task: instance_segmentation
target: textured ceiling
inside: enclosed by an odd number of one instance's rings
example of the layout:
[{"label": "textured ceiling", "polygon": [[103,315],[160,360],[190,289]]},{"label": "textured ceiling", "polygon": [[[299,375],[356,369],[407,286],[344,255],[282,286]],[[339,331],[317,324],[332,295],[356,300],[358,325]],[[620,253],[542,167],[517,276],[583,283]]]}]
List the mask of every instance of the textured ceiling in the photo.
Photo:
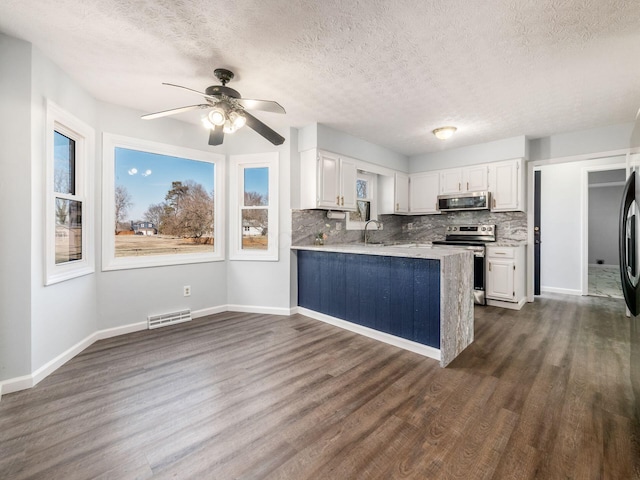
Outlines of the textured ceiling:
[{"label": "textured ceiling", "polygon": [[[520,135],[535,137],[633,121],[640,101],[640,0],[489,0],[484,2],[465,0],[331,0],[317,1],[263,0],[215,1],[207,0],[1,0],[0,5],[0,31],[32,43],[98,99],[149,113],[199,102],[197,95],[160,85],[165,81],[200,90],[217,83],[212,70],[220,66],[233,70],[237,77],[229,84],[247,98],[276,100],[287,109],[287,116],[258,112],[258,118],[284,132],[286,126],[301,127],[318,122],[408,155],[435,151]],[[457,125],[459,132],[447,142],[437,140],[429,131],[447,124]],[[175,116],[183,121],[198,122],[198,111]]]}]

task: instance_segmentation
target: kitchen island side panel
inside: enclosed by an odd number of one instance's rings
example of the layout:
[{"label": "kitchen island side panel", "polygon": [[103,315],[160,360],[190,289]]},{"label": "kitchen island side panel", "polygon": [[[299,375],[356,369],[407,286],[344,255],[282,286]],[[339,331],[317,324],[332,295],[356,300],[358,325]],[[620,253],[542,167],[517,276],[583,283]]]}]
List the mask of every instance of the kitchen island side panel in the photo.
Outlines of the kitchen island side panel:
[{"label": "kitchen island side panel", "polygon": [[[436,348],[440,348],[440,260],[310,251],[298,251],[298,276],[299,306]],[[319,292],[309,291],[316,288]]]}]

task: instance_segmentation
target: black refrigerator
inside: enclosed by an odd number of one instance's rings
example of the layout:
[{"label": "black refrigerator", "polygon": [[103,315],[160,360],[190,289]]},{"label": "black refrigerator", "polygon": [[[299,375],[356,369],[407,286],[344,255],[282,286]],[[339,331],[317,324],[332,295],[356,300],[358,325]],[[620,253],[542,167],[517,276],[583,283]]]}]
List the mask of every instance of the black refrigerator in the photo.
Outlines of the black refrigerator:
[{"label": "black refrigerator", "polygon": [[630,148],[630,154],[628,163],[631,172],[626,183],[621,204],[619,223],[619,243],[620,273],[625,300],[628,311],[630,347],[630,377],[635,399],[636,418],[640,418],[640,280],[640,249],[640,174],[640,168],[637,159],[640,155],[640,110],[631,137]]}]

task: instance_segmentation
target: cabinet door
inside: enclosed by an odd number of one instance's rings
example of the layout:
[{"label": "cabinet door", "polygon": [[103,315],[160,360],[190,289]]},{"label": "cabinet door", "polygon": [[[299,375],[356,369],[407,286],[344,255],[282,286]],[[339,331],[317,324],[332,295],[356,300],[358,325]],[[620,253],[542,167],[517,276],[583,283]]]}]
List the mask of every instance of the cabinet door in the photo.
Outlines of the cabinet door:
[{"label": "cabinet door", "polygon": [[488,169],[487,165],[480,165],[476,166],[466,167],[463,170],[463,189],[474,192],[479,191],[486,191],[488,188]]},{"label": "cabinet door", "polygon": [[440,176],[440,194],[446,194],[457,193],[462,191],[462,169],[449,169],[441,171]]},{"label": "cabinet door", "polygon": [[487,271],[487,283],[486,294],[487,298],[512,301],[515,296],[514,274],[515,264],[513,260],[507,260],[488,258],[487,262],[488,266]]},{"label": "cabinet door", "polygon": [[414,174],[410,176],[409,194],[410,192],[409,211],[412,213],[438,213],[437,204],[437,198],[439,190],[439,186],[440,176],[439,172],[424,173]]},{"label": "cabinet door", "polygon": [[405,174],[399,173],[395,173],[395,213],[408,213],[409,209],[409,176]]},{"label": "cabinet door", "polygon": [[357,170],[355,161],[345,158],[341,158],[340,163],[340,210],[349,210],[356,211],[356,190]]},{"label": "cabinet door", "polygon": [[340,199],[339,188],[339,158],[330,154],[320,153],[318,157],[318,207],[329,207],[338,208]]},{"label": "cabinet door", "polygon": [[524,205],[520,205],[520,170],[518,161],[510,161],[508,162],[501,162],[490,165],[489,186],[492,195],[491,206],[491,211],[508,211],[523,210]]}]

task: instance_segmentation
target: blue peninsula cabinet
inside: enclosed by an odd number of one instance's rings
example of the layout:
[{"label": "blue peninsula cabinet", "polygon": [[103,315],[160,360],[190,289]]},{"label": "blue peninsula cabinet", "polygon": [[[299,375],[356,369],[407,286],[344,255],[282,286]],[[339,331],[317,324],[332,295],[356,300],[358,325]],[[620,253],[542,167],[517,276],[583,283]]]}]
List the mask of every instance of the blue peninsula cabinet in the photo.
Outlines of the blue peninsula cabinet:
[{"label": "blue peninsula cabinet", "polygon": [[367,247],[362,254],[362,247],[337,246],[333,247],[293,247],[297,256],[298,288],[298,306],[301,313],[440,360],[444,367],[473,340],[472,260],[470,253],[458,250],[449,252],[420,248]]},{"label": "blue peninsula cabinet", "polygon": [[439,260],[340,253],[300,251],[298,255],[298,305],[302,307],[439,349],[440,345],[440,267]]}]

